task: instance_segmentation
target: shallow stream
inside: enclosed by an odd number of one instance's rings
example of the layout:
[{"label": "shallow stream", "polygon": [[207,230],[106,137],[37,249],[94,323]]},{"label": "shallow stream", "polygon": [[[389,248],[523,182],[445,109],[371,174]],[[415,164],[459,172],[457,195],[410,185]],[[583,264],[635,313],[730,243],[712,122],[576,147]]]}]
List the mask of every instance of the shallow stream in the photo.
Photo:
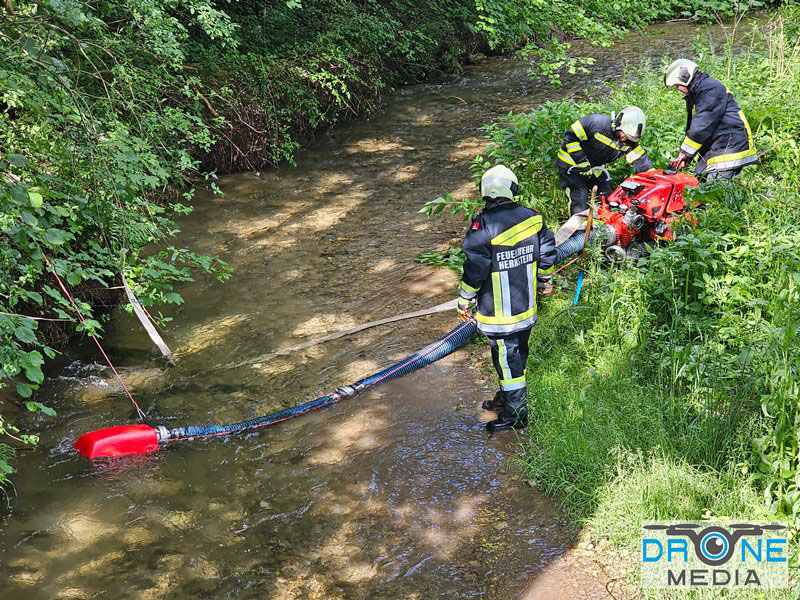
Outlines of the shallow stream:
[{"label": "shallow stream", "polygon": [[[603,597],[605,590],[562,572],[543,582],[540,574],[572,545],[574,535],[554,504],[507,468],[521,441],[511,432],[490,439],[481,423],[494,415],[480,410],[480,402],[493,394],[486,347],[462,351],[419,372],[334,407],[248,435],[174,444],[152,456],[91,464],[70,449],[81,432],[133,421],[129,403],[89,346],[67,358],[64,369],[39,394],[58,410],[58,418],[44,421],[40,449],[21,457],[13,507],[2,524],[0,575],[4,599],[107,598],[419,598],[544,598]],[[221,178],[224,197],[199,195],[194,214],[183,220],[179,245],[221,257],[235,267],[235,276],[224,285],[204,277],[182,290],[185,300],[162,335],[180,358],[175,368],[163,369],[134,319],[122,314],[103,340],[145,412],[167,426],[237,421],[303,401],[370,373],[419,348],[456,325],[455,315],[445,314],[393,324],[263,363],[230,369],[226,365],[357,324],[437,304],[453,297],[457,277],[446,270],[414,264],[416,254],[459,242],[464,224],[444,217],[431,222],[417,212],[424,202],[444,193],[473,194],[467,163],[484,148],[479,127],[511,111],[523,111],[547,100],[576,94],[589,85],[614,79],[626,63],[686,47],[701,29],[681,22],[651,28],[608,50],[592,50],[599,60],[591,76],[575,77],[557,91],[528,79],[527,65],[515,58],[488,58],[452,80],[405,87],[389,97],[381,110],[320,137],[297,157],[297,166]]]}]

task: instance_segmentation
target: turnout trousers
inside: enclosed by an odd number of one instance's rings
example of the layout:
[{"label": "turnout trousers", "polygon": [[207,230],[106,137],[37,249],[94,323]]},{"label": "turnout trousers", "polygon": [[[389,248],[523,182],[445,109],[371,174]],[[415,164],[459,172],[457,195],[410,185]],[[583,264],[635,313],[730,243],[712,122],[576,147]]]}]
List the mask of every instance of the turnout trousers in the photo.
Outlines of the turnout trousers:
[{"label": "turnout trousers", "polygon": [[560,186],[566,195],[569,206],[570,216],[584,211],[588,209],[588,202],[590,195],[590,190],[596,185],[598,189],[598,195],[608,196],[612,190],[610,182],[603,178],[592,175],[588,176],[574,171],[570,174],[567,173],[567,168],[558,167],[558,173]]},{"label": "turnout trousers", "polygon": [[517,418],[527,414],[526,380],[525,376],[526,366],[529,350],[529,339],[531,332],[531,328],[526,328],[516,332],[500,336],[487,336],[491,346],[492,361],[498,375],[503,398],[503,407],[501,413]]}]

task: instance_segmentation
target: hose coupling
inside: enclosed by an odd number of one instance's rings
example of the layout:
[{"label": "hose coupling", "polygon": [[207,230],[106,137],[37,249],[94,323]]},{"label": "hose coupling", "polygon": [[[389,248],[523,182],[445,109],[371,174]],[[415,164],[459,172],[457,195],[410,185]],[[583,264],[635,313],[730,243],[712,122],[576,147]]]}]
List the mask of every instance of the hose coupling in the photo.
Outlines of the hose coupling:
[{"label": "hose coupling", "polygon": [[356,394],[356,389],[348,385],[347,385],[336,388],[336,392],[339,396],[344,397],[350,397]]}]

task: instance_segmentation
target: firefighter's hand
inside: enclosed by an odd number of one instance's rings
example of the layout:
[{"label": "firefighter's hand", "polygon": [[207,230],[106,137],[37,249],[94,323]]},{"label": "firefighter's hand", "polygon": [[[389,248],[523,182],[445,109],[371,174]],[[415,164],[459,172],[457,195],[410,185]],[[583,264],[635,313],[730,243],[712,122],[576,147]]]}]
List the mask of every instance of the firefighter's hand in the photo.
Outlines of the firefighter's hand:
[{"label": "firefighter's hand", "polygon": [[476,308],[476,303],[474,299],[466,299],[459,296],[457,304],[457,311],[459,318],[463,321],[468,321],[472,319]]},{"label": "firefighter's hand", "polygon": [[589,174],[593,170],[589,162],[585,162],[577,165],[570,166],[567,171],[568,175],[575,172],[582,174]]},{"label": "firefighter's hand", "polygon": [[550,279],[538,279],[537,290],[538,294],[543,297],[551,295],[554,291],[554,285]]},{"label": "firefighter's hand", "polygon": [[610,181],[610,174],[605,168],[601,167],[591,167],[589,171],[584,174],[590,175],[601,179],[605,181]]},{"label": "firefighter's hand", "polygon": [[678,171],[682,170],[689,163],[689,159],[685,153],[681,152],[678,157],[669,163],[669,167],[671,170]]}]

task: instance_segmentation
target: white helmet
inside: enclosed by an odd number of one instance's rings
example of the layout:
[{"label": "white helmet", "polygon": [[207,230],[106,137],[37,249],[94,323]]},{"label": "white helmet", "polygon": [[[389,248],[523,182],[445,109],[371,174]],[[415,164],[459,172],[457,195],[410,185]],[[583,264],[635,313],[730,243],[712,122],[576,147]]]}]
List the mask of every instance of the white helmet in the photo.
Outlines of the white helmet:
[{"label": "white helmet", "polygon": [[644,112],[638,106],[630,106],[622,109],[617,115],[612,115],[613,125],[616,130],[620,130],[625,134],[627,138],[634,142],[638,142],[641,138],[645,130],[646,120]]},{"label": "white helmet", "polygon": [[481,182],[481,196],[484,198],[488,197],[493,199],[500,198],[505,198],[512,199],[519,189],[517,177],[509,168],[503,165],[496,165],[488,170],[482,177]]},{"label": "white helmet", "polygon": [[665,68],[664,83],[667,88],[678,85],[688,86],[693,79],[698,69],[698,65],[692,61],[687,59],[678,59]]}]

